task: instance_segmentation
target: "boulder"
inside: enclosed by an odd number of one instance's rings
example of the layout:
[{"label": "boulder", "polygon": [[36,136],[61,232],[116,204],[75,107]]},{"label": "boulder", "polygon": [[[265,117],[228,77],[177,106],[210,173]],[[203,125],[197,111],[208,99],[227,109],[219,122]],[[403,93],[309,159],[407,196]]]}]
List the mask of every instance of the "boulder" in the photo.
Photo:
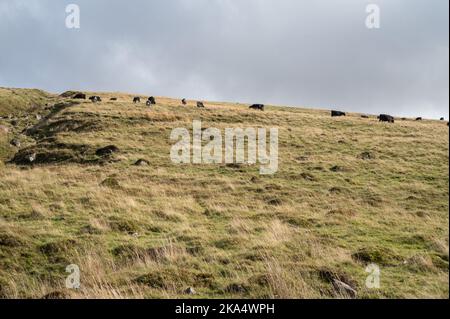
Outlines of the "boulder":
[{"label": "boulder", "polygon": [[140,160],[136,161],[134,165],[137,166],[149,166],[150,164],[149,162],[143,159],[138,159]]}]

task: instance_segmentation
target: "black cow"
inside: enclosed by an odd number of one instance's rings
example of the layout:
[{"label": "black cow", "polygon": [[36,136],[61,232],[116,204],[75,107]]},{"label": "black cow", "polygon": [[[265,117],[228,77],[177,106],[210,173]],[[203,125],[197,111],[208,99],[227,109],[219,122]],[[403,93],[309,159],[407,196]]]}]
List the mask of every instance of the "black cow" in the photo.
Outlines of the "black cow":
[{"label": "black cow", "polygon": [[205,108],[204,104],[202,103],[204,102],[197,102],[197,107],[200,108]]},{"label": "black cow", "polygon": [[346,113],[344,112],[332,110],[331,112],[331,116],[333,117],[337,117],[346,116]]},{"label": "black cow", "polygon": [[367,115],[361,115],[361,118],[368,119],[369,119],[369,116]]},{"label": "black cow", "polygon": [[446,118],[442,117],[441,116],[440,121],[444,121],[445,119]]},{"label": "black cow", "polygon": [[249,109],[259,110],[264,111],[265,107],[263,104],[254,104],[250,106]]},{"label": "black cow", "polygon": [[85,101],[86,97],[86,94],[80,93],[76,93],[78,94],[74,95],[73,99],[84,99]]},{"label": "black cow", "polygon": [[186,99],[182,99],[182,103],[183,105],[187,105],[187,103]]},{"label": "black cow", "polygon": [[416,121],[422,121],[423,120],[422,117],[418,117],[417,116]]},{"label": "black cow", "polygon": [[154,97],[152,96],[150,97],[149,97],[147,101],[147,105],[155,105],[156,103],[156,101]]},{"label": "black cow", "polygon": [[380,114],[382,115],[378,116],[379,121],[382,122],[395,123],[395,121],[394,117],[386,114]]},{"label": "black cow", "polygon": [[110,98],[110,101],[117,101],[118,99],[114,97]]},{"label": "black cow", "polygon": [[134,103],[140,103],[141,101],[140,97],[134,97],[133,102]]},{"label": "black cow", "polygon": [[88,99],[91,100],[93,103],[100,102],[102,101],[100,97],[98,96],[92,96]]}]

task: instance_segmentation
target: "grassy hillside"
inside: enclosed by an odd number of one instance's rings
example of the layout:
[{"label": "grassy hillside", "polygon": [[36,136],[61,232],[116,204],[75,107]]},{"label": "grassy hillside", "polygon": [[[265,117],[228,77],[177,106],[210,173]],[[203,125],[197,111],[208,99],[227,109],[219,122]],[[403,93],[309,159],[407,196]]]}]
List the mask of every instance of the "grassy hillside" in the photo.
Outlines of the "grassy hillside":
[{"label": "grassy hillside", "polygon": [[[202,297],[287,298],[331,298],[350,297],[334,285],[334,278],[354,288],[358,298],[402,298],[417,297],[448,298],[449,294],[449,193],[449,133],[446,123],[435,121],[399,121],[394,124],[379,123],[376,118],[364,119],[356,114],[332,120],[328,112],[293,108],[269,107],[265,112],[251,111],[244,105],[207,102],[205,111],[197,109],[192,101],[185,107],[178,100],[157,98],[158,104],[150,110],[144,104],[134,105],[130,94],[101,94],[104,103],[96,104],[42,95],[52,103],[41,112],[42,120],[19,118],[17,127],[12,126],[9,119],[0,119],[0,124],[12,129],[9,134],[0,133],[0,271],[0,297],[61,298],[198,298]],[[272,176],[259,176],[259,166],[235,165],[175,165],[170,160],[170,132],[177,127],[191,128],[193,119],[201,119],[204,127],[279,127],[279,172]],[[66,267],[69,263],[79,265],[81,272],[81,290],[65,289]],[[366,288],[366,266],[373,262],[381,267],[381,288],[375,290]],[[109,156],[98,156],[96,150],[109,145],[115,145],[119,151]],[[6,101],[29,101],[28,90],[18,95],[7,94]],[[5,92],[0,92],[0,112],[11,112],[5,101]],[[8,145],[13,137],[23,142],[19,148]],[[148,161],[148,166],[134,166],[139,158]],[[31,166],[26,159],[33,154],[37,157]],[[187,287],[195,288],[195,294],[185,294]],[[108,101],[113,95],[119,101]]]},{"label": "grassy hillside", "polygon": [[55,98],[55,96],[41,90],[35,89],[17,89],[1,88],[0,86],[0,117],[16,116],[20,116],[28,114],[34,110],[40,108],[51,100]]}]

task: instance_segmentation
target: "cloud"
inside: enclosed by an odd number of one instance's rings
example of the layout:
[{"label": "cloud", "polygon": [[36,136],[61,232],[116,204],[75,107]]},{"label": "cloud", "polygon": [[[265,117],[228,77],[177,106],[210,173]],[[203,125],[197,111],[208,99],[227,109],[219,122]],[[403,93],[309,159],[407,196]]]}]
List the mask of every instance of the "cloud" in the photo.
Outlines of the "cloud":
[{"label": "cloud", "polygon": [[[350,111],[431,117],[448,116],[449,95],[448,2],[440,0],[399,0],[395,1],[319,0],[306,2],[294,0],[180,0],[160,1],[137,0],[130,2],[111,0],[36,1],[0,0],[0,35],[2,42],[0,65],[0,86],[37,87],[58,92],[68,89],[95,90],[115,90],[157,95],[228,101],[254,102],[341,109]],[[65,28],[65,5],[75,3],[81,7],[81,30],[69,30]],[[379,4],[381,11],[381,30],[370,30],[365,27],[366,5],[371,2]]]}]

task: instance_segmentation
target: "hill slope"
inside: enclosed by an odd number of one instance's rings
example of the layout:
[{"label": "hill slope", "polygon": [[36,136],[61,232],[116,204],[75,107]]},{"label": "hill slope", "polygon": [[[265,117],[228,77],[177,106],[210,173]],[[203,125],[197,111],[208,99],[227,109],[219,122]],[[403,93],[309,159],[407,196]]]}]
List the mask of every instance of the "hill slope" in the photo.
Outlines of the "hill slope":
[{"label": "hill slope", "polygon": [[[11,125],[11,119],[0,119],[0,124],[10,130],[0,135],[0,297],[102,297],[106,298],[173,297],[330,298],[352,296],[339,288],[338,280],[355,288],[358,298],[448,297],[448,244],[449,137],[446,123],[434,121],[400,121],[393,125],[379,123],[375,118],[364,119],[355,113],[345,118],[332,119],[328,112],[293,108],[270,107],[264,112],[252,111],[239,104],[207,103],[204,110],[197,109],[192,101],[185,107],[177,100],[157,97],[157,105],[150,110],[143,104],[133,105],[131,94],[99,94],[104,101],[98,104],[45,95],[40,104],[50,103],[48,107],[39,108],[39,117],[18,115],[16,126]],[[279,127],[279,172],[272,176],[259,176],[259,166],[237,165],[175,165],[170,160],[171,130],[178,127],[191,128],[194,119],[201,120],[204,128],[253,127]],[[69,263],[78,265],[81,272],[81,290],[65,289],[66,267]],[[381,269],[380,289],[367,289],[365,267],[375,262]],[[118,151],[108,155],[99,154],[97,150],[113,144]],[[4,99],[0,104],[1,115],[12,111]],[[13,137],[22,141],[19,148],[8,145]],[[138,159],[146,160],[150,165],[134,166]],[[195,288],[196,295],[185,295],[187,287]],[[21,98],[26,99],[27,91],[15,91]],[[27,159],[31,154],[37,158],[31,165]],[[108,101],[113,95],[119,101]]]}]

